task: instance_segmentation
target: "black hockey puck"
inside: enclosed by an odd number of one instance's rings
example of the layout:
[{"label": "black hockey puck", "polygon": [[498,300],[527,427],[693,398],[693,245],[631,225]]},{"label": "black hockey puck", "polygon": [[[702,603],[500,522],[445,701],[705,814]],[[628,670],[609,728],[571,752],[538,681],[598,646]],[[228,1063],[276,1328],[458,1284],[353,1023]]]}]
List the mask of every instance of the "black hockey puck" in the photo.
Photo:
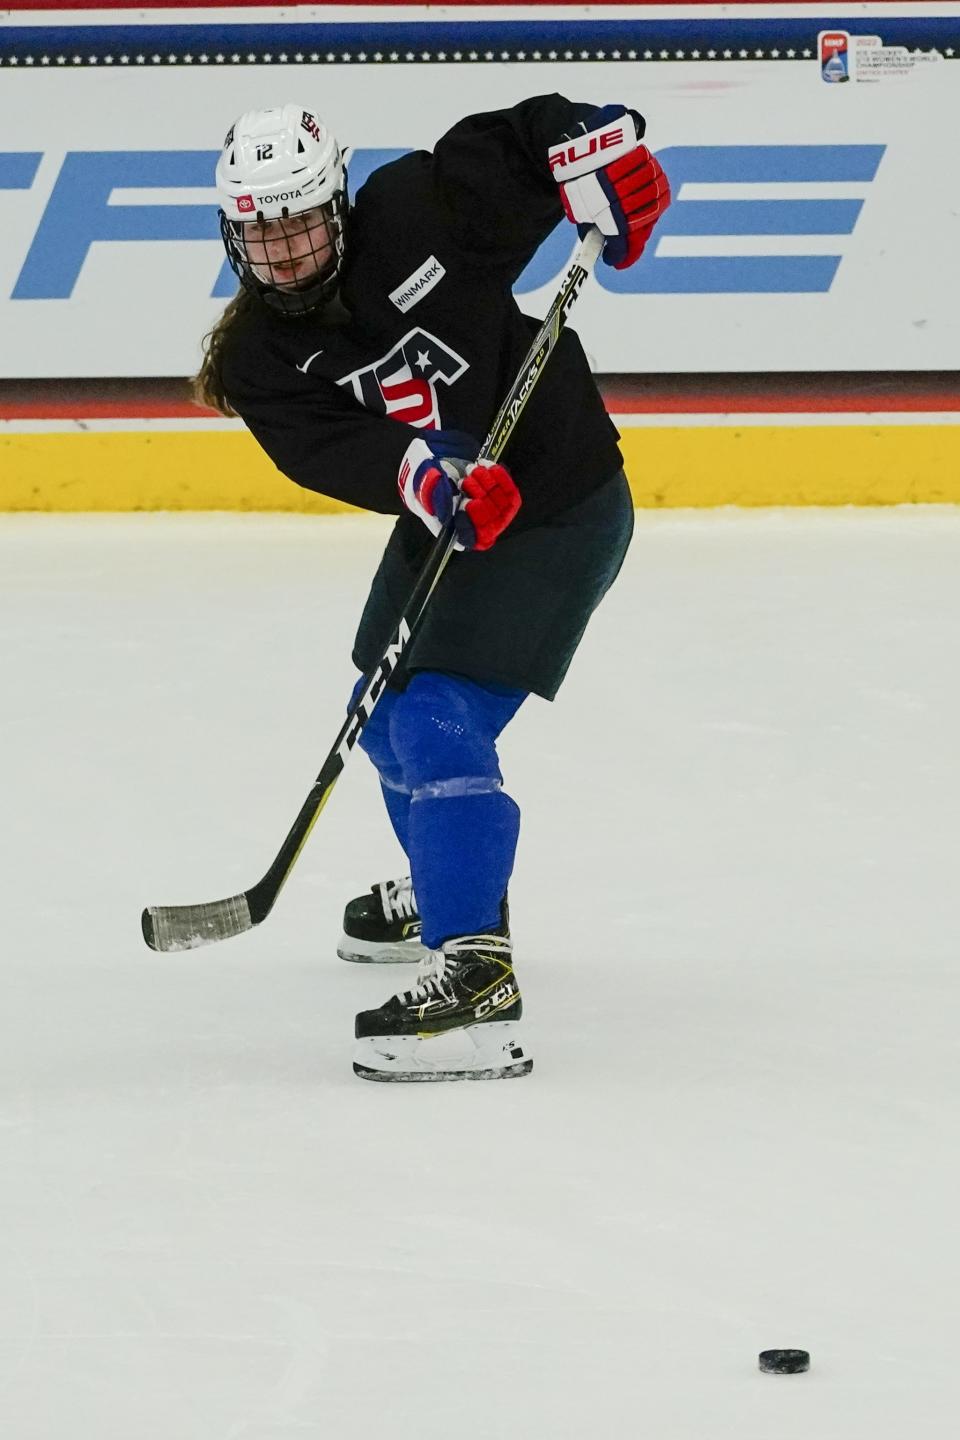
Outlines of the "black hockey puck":
[{"label": "black hockey puck", "polygon": [[775,1374],[792,1374],[806,1372],[810,1367],[810,1353],[801,1349],[773,1349],[760,1352],[759,1359],[759,1367],[762,1372]]}]

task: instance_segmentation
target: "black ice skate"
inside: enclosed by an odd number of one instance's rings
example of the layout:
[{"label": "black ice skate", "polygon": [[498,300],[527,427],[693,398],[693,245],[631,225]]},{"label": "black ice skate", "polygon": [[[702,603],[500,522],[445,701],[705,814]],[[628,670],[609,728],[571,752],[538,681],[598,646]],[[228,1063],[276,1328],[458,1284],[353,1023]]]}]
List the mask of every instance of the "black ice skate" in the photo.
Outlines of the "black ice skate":
[{"label": "black ice skate", "polygon": [[338,957],[349,961],[375,963],[420,962],[428,953],[420,943],[421,921],[410,877],[376,883],[367,894],[351,900],[346,907],[343,922],[343,933],[337,948]]},{"label": "black ice skate", "polygon": [[506,927],[497,932],[456,937],[425,957],[414,987],[393,997],[378,1009],[357,1014],[354,1071],[363,1078],[380,1081],[435,1081],[509,1078],[529,1073],[533,1063],[519,1035],[522,1000],[512,966],[512,945]]}]

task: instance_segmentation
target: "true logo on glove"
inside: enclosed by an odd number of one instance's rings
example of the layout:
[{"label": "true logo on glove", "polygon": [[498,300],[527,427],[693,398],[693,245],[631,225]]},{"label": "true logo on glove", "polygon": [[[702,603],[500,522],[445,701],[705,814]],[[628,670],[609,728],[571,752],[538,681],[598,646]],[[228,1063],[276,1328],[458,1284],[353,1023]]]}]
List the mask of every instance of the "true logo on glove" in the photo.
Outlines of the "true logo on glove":
[{"label": "true logo on glove", "polygon": [[589,135],[585,148],[579,151],[575,142],[565,149],[551,152],[549,156],[549,165],[552,170],[587,159],[592,156],[622,143],[624,139],[624,133],[622,128]]}]

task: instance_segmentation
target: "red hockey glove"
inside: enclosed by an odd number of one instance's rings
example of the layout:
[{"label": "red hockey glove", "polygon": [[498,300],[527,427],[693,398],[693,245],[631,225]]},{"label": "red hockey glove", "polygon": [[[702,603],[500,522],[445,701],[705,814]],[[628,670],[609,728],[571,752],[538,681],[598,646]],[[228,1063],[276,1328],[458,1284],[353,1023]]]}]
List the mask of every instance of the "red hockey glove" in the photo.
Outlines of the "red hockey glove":
[{"label": "red hockey glove", "polygon": [[457,517],[457,534],[466,549],[488,550],[514,518],[521,507],[521,497],[512,477],[505,467],[496,463],[470,464],[461,486],[463,495],[469,498],[461,502]]},{"label": "red hockey glove", "polygon": [[494,464],[472,464],[468,458],[479,450],[478,443],[460,432],[426,431],[410,444],[401,462],[398,485],[404,505],[424,522],[434,535],[439,534],[455,514],[456,549],[488,550],[520,509],[521,500],[513,479],[504,467]]},{"label": "red hockey glove", "polygon": [[632,265],[641,255],[655,223],[670,203],[669,183],[658,161],[640,141],[646,127],[641,116],[621,105],[609,105],[592,113],[582,124],[578,132],[550,148],[548,157],[553,176],[559,185],[566,215],[585,234],[585,227],[596,225],[607,238],[602,255],[604,262],[620,270]]}]

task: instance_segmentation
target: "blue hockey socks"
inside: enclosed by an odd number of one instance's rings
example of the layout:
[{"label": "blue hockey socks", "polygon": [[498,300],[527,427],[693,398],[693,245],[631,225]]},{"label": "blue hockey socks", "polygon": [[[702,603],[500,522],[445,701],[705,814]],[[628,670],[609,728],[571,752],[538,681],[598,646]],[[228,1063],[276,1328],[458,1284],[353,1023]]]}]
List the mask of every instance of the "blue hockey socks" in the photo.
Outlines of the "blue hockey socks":
[{"label": "blue hockey socks", "polygon": [[443,672],[416,672],[404,693],[389,692],[381,698],[359,741],[376,766],[391,823],[408,857],[426,946],[434,948],[453,936],[483,932],[499,927],[501,906],[512,871],[519,831],[519,808],[503,791],[495,741],[528,692],[487,686]]}]

